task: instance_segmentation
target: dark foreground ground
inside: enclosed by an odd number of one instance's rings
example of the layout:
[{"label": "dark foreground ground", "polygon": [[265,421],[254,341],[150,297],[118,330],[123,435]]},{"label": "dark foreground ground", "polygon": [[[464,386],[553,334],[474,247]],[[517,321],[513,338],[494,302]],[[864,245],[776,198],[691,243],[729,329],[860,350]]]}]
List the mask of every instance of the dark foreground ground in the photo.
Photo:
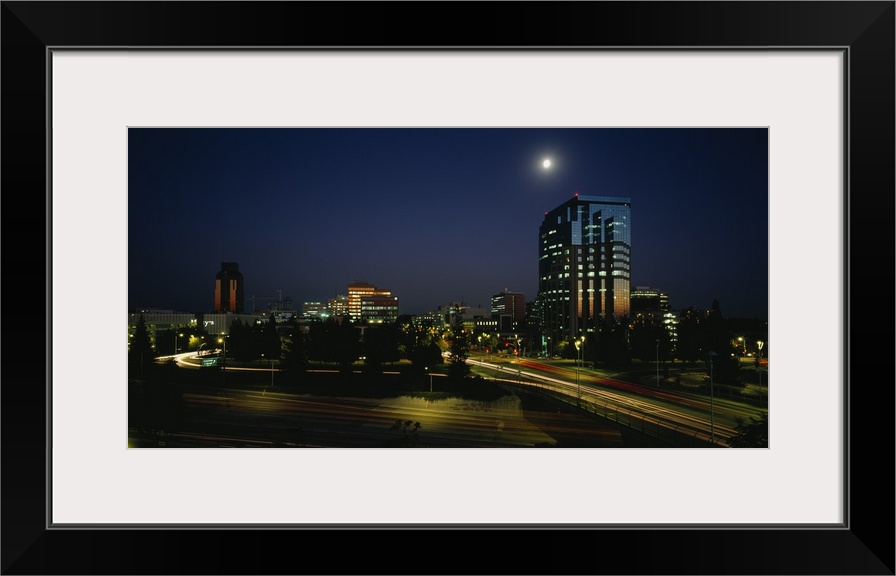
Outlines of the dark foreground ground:
[{"label": "dark foreground ground", "polygon": [[567,404],[484,381],[465,382],[453,391],[445,378],[431,392],[398,379],[372,384],[363,374],[350,378],[321,374],[298,384],[284,381],[273,388],[256,374],[227,373],[225,382],[217,375],[200,375],[191,370],[179,369],[154,374],[152,380],[131,384],[129,394],[129,447],[207,447],[438,448],[632,448],[649,446],[636,435]]}]

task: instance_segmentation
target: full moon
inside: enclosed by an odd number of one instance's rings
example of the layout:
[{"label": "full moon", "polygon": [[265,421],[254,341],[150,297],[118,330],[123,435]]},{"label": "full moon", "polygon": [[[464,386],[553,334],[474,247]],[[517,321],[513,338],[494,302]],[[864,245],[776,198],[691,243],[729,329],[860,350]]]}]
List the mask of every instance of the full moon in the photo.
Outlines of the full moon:
[{"label": "full moon", "polygon": [[544,159],[543,163],[543,167],[546,168],[550,168],[551,164],[551,160],[549,159]]}]

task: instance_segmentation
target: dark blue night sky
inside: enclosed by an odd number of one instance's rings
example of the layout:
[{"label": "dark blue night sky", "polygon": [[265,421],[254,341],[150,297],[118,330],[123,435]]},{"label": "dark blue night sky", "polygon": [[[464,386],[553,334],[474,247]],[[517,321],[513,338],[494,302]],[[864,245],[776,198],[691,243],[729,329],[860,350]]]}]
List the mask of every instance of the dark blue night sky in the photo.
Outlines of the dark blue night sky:
[{"label": "dark blue night sky", "polygon": [[[631,197],[632,286],[648,286],[669,292],[672,308],[709,308],[718,299],[724,317],[768,318],[768,134],[766,129],[491,128],[157,129],[129,129],[128,251],[129,309],[156,308],[209,313],[213,308],[214,279],[223,261],[237,262],[245,281],[246,310],[251,311],[250,298],[290,297],[298,307],[305,301],[327,301],[357,279],[388,289],[400,300],[400,314],[419,314],[460,299],[472,306],[490,306],[490,296],[506,289],[524,293],[527,300],[535,300],[537,286],[538,232],[544,213],[577,194]],[[548,171],[541,167],[545,156],[554,162]]]}]

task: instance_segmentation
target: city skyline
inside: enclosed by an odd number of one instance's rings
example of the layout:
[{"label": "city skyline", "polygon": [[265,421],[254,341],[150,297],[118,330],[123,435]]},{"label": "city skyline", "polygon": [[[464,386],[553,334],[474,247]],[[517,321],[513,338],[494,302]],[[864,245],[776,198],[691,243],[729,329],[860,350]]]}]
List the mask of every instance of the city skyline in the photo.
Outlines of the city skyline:
[{"label": "city skyline", "polygon": [[578,194],[632,198],[632,286],[649,286],[669,293],[672,308],[709,308],[716,299],[727,317],[768,318],[768,137],[766,129],[497,128],[292,128],[262,129],[130,128],[129,133],[129,309],[155,308],[207,313],[214,308],[214,279],[223,261],[238,263],[245,280],[246,311],[251,311],[250,298],[290,297],[295,305],[345,295],[347,285],[358,280],[383,287],[399,298],[401,314],[420,314],[459,299],[474,307],[489,307],[491,296],[507,289],[535,301],[538,283],[538,230],[544,214]]}]

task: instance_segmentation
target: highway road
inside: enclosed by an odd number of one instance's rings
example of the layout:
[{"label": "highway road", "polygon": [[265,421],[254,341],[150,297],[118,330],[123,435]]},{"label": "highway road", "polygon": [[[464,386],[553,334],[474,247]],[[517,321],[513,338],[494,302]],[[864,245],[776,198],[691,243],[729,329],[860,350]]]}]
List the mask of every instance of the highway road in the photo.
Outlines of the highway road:
[{"label": "highway road", "polygon": [[[301,398],[274,387],[258,391],[230,390],[223,396],[220,387],[208,394],[185,394],[185,400],[193,415],[209,429],[223,428],[235,444],[251,445],[255,442],[283,445],[356,446],[381,446],[394,435],[388,428],[396,420],[426,421],[426,440],[433,446],[485,445],[496,446],[515,446],[550,445],[556,441],[549,430],[540,434],[529,424],[510,413],[494,414],[483,420],[484,412],[472,420],[458,408],[430,403],[397,407],[384,400]],[[747,420],[766,411],[753,404],[719,397],[710,398],[708,394],[650,386],[620,379],[618,374],[587,368],[576,368],[573,362],[514,358],[498,359],[474,356],[467,360],[474,372],[485,377],[565,398],[569,404],[634,429],[653,430],[661,434],[672,433],[725,446],[734,433],[737,418]],[[172,355],[179,367],[198,368],[203,360],[194,353]],[[272,372],[272,378],[278,370],[267,367],[228,366],[226,370]],[[301,413],[301,434],[295,426],[283,426],[283,422],[293,422]],[[280,430],[278,440],[265,440],[273,429]],[[561,421],[548,426],[563,427]],[[603,439],[610,445],[617,440]],[[220,414],[231,415],[221,420]]]},{"label": "highway road", "polygon": [[638,420],[684,434],[716,441],[722,447],[735,432],[736,418],[747,420],[767,411],[753,404],[696,392],[665,389],[622,380],[604,371],[575,367],[574,363],[526,359],[491,362],[481,358],[473,358],[468,361],[482,375],[563,394],[572,400],[579,398],[592,413],[623,419],[636,425]]},{"label": "highway road", "polygon": [[[147,435],[131,429],[131,444],[136,447],[161,445],[167,447],[239,447],[388,448],[409,433],[415,434],[415,446],[429,448],[518,448],[559,445],[583,447],[623,447],[622,435],[614,427],[597,425],[593,417],[559,411],[547,406],[523,409],[523,399],[512,394],[494,401],[473,401],[455,398],[433,400],[407,396],[381,399],[371,398],[322,397],[264,388],[259,390],[207,387],[184,391],[185,419],[178,431]],[[393,428],[395,421],[421,423],[417,431]]]}]

